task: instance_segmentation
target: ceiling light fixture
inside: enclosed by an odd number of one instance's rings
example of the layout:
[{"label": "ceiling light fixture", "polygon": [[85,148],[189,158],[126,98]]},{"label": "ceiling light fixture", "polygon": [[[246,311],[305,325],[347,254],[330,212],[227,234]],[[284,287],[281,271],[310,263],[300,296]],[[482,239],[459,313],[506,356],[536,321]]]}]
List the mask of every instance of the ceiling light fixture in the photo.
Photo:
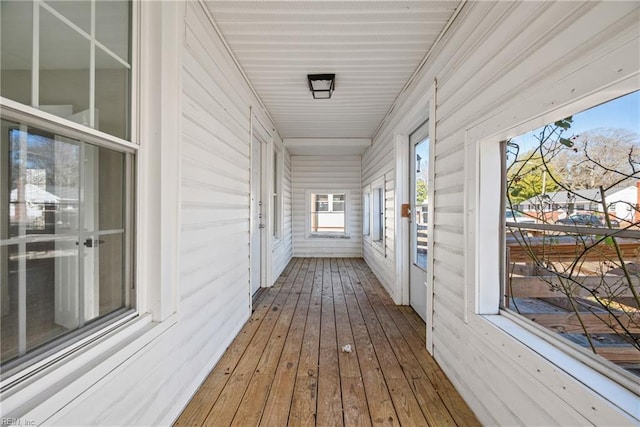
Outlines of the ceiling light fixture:
[{"label": "ceiling light fixture", "polygon": [[312,92],[314,99],[327,99],[331,98],[333,92],[335,87],[335,74],[309,74],[308,76],[309,88]]}]

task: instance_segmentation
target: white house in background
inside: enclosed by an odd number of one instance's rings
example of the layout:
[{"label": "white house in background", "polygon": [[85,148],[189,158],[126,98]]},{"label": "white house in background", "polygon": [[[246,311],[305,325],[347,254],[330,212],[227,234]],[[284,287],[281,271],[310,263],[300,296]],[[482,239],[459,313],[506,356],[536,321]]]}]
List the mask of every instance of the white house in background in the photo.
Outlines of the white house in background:
[{"label": "white house in background", "polygon": [[[24,187],[24,200],[21,201],[26,205],[27,216],[30,221],[34,221],[43,216],[43,209],[45,205],[58,204],[61,198],[47,191],[36,185],[32,184],[26,184]],[[16,188],[11,191],[10,196],[9,216],[12,220],[16,214],[16,206],[20,201],[18,195],[18,189]]]},{"label": "white house in background", "polygon": [[[426,347],[484,425],[639,425],[640,387],[636,376],[584,354],[500,307],[502,278],[501,141],[640,89],[640,2],[581,1],[395,1],[391,2],[97,1],[24,1],[1,1],[0,176],[0,282],[2,305],[1,417],[48,425],[171,425],[251,315],[253,293],[273,284],[293,256],[363,257],[396,304],[410,304],[426,318]],[[48,184],[80,195],[74,222],[41,237],[8,227],[13,177],[42,161],[50,162]],[[412,261],[417,232],[408,218],[414,210],[415,149],[420,143],[429,146],[427,256],[422,269]],[[313,236],[311,194],[332,195],[336,212],[335,194],[345,194],[343,237]],[[335,73],[335,89],[331,99],[313,99],[307,74]],[[46,262],[27,255],[40,248],[56,255]],[[33,306],[26,290],[49,299]],[[415,285],[427,295],[412,302]],[[34,138],[8,139],[17,130]],[[65,317],[64,326],[51,320]]]},{"label": "white house in background", "polygon": [[[609,213],[614,215],[617,219],[630,222],[637,221],[639,219],[634,217],[638,207],[638,195],[640,191],[640,182],[637,185],[620,188],[613,188],[605,194],[606,203]],[[599,206],[598,212],[602,212],[603,210],[602,206]]]},{"label": "white house in background", "polygon": [[[547,213],[551,212],[555,213],[554,219],[563,218],[576,212],[604,212],[601,201],[600,189],[585,189],[572,192],[563,191],[549,192],[543,195],[536,196],[519,203],[517,207],[520,211],[534,215],[543,212]],[[635,220],[634,216],[638,205],[638,195],[640,191],[640,184],[614,187],[605,192],[605,199],[609,213],[613,215],[619,220],[631,222]]]}]

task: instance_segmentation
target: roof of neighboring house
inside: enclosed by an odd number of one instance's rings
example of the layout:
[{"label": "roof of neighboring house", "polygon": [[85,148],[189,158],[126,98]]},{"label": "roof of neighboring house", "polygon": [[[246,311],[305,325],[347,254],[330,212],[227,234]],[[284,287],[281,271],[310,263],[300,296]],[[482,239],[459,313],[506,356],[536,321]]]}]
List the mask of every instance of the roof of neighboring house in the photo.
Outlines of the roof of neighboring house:
[{"label": "roof of neighboring house", "polygon": [[[25,184],[25,198],[27,202],[38,203],[58,203],[60,200],[60,198],[54,194],[46,191],[35,185],[31,184]],[[13,203],[18,200],[17,193],[17,188],[11,191],[10,195],[10,199]]]}]

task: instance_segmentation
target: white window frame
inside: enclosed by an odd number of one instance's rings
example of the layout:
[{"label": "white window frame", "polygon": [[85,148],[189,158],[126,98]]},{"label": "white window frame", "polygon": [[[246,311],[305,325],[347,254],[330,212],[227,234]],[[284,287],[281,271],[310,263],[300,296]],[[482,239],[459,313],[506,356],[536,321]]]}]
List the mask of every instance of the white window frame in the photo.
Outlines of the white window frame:
[{"label": "white window frame", "polygon": [[366,242],[371,243],[371,186],[366,186],[362,188],[362,214],[363,228],[362,226],[363,240]]},{"label": "white window frame", "polygon": [[[96,117],[95,52],[99,51],[108,56],[131,71],[129,78],[131,88],[136,88],[137,80],[132,71],[136,69],[138,52],[137,45],[138,37],[136,33],[138,26],[136,21],[139,14],[135,0],[133,0],[130,12],[131,26],[131,56],[128,63],[109,48],[96,39],[95,28],[88,33],[45,1],[37,0],[32,0],[33,10],[33,35],[31,81],[31,106],[39,110],[40,106],[40,72],[39,68],[40,58],[40,34],[39,27],[41,12],[43,10],[57,18],[62,24],[90,43],[90,54],[89,103],[88,110],[89,114],[87,126],[96,131],[96,135],[104,138],[107,134],[95,128]],[[132,90],[130,94],[130,101],[128,106],[130,110],[129,119],[127,126],[129,141],[135,141],[135,129],[137,129],[137,98]],[[49,115],[56,117],[53,121],[64,124],[69,127],[75,128],[87,133],[85,126],[68,119],[46,113],[42,115],[36,114],[36,116],[45,118]],[[93,27],[96,20],[96,13],[95,2],[92,2],[90,19]],[[120,143],[128,140],[113,136],[116,142]],[[21,106],[25,105],[16,102],[12,107],[16,105]],[[77,123],[79,127],[71,125]]]},{"label": "white window frame", "polygon": [[[91,101],[89,107],[90,115],[88,124],[84,125],[39,109],[39,76],[36,59],[32,73],[32,90],[31,105],[26,105],[0,96],[0,109],[4,118],[72,138],[80,141],[126,154],[127,186],[125,196],[127,210],[126,219],[125,249],[127,253],[124,268],[128,301],[132,311],[113,320],[70,334],[68,339],[60,338],[59,343],[53,350],[47,351],[31,360],[28,353],[24,363],[18,362],[2,380],[2,388],[10,388],[21,381],[22,377],[32,375],[77,348],[95,340],[106,332],[122,325],[139,315],[136,293],[137,282],[132,273],[138,252],[134,246],[136,229],[134,212],[136,208],[135,191],[137,168],[135,166],[139,145],[135,143],[134,132],[129,132],[129,141],[94,128],[95,104]],[[92,49],[97,49],[95,34],[88,34],[45,2],[33,1],[33,9],[34,45],[32,54],[35,58],[39,57],[39,40],[36,36],[39,32],[39,19],[41,7],[46,10],[83,37],[87,38],[92,44]],[[139,11],[136,1],[132,1],[130,15],[132,30],[130,35],[131,51],[130,64],[126,64],[130,70],[138,66],[137,59],[138,27],[137,22]],[[135,115],[137,100],[136,92],[132,89],[129,95],[130,102],[129,129],[137,122]],[[91,78],[90,97],[94,99],[95,79]],[[125,63],[105,47],[100,45],[112,56],[123,64]],[[90,20],[95,21],[95,8],[92,4]],[[132,71],[129,76],[132,85],[137,82]],[[95,73],[94,64],[91,60],[91,73]]]},{"label": "white window frame", "polygon": [[386,181],[384,175],[371,183],[370,188],[371,186],[371,236],[370,238],[372,246],[384,253],[386,242]]},{"label": "white window frame", "polygon": [[[349,220],[350,216],[351,194],[349,190],[343,189],[307,189],[305,199],[305,239],[324,238],[350,238]],[[313,232],[311,226],[312,225],[311,218],[312,211],[311,206],[312,194],[326,194],[330,195],[335,194],[345,194],[344,211],[344,232],[334,231]]]},{"label": "white window frame", "polygon": [[[532,350],[627,413],[638,415],[638,380],[629,372],[571,343],[545,328],[506,310],[500,310],[501,287],[504,253],[500,188],[502,179],[502,161],[500,141],[518,136],[532,130],[590,108],[639,89],[636,76],[620,80],[579,98],[556,103],[561,107],[518,121],[517,125],[492,134],[489,130],[491,123],[480,123],[467,129],[465,135],[465,181],[474,189],[467,192],[464,209],[468,214],[468,221],[464,224],[465,246],[473,256],[465,255],[465,283],[472,283],[472,289],[465,285],[465,322],[480,325],[484,321]],[[508,110],[510,117],[518,117],[517,113],[529,114],[530,108],[522,106],[520,111]]]},{"label": "white window frame", "polygon": [[282,241],[284,224],[284,200],[283,196],[284,166],[284,151],[282,145],[278,143],[274,139],[273,144],[271,167],[277,170],[271,170],[269,188],[271,188],[271,206],[270,213],[272,217],[270,223],[270,235],[273,240],[273,245],[277,245]]},{"label": "white window frame", "polygon": [[[120,365],[176,324],[179,301],[177,292],[178,278],[179,207],[180,161],[179,151],[180,131],[179,123],[182,88],[179,79],[183,45],[185,4],[177,2],[133,2],[131,21],[131,89],[130,142],[20,103],[0,97],[0,106],[28,116],[30,125],[48,128],[63,128],[89,142],[99,140],[99,145],[133,152],[135,156],[134,177],[130,180],[136,194],[130,206],[136,211],[131,237],[135,236],[135,246],[130,245],[133,255],[131,259],[136,265],[134,279],[135,289],[130,289],[132,305],[137,311],[129,316],[108,324],[38,361],[3,378],[0,383],[3,414],[12,414],[29,404],[39,405],[37,411],[32,411],[34,424],[42,424],[60,408],[71,402],[87,390],[88,385],[95,384]],[[157,47],[140,56],[142,44]],[[141,105],[145,108],[142,121],[139,109]],[[167,243],[159,247],[160,237]],[[69,384],[61,389],[53,385]],[[160,98],[164,101],[160,109]]]}]

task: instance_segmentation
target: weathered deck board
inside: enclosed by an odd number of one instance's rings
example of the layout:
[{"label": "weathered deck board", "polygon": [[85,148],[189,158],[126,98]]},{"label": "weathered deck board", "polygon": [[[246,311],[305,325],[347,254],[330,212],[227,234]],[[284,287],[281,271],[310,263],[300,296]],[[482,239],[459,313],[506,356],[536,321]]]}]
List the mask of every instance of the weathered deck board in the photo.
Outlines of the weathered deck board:
[{"label": "weathered deck board", "polygon": [[[479,425],[476,419],[424,347],[424,323],[409,309],[394,305],[366,264],[360,259],[333,259],[295,258],[274,286],[264,291],[257,299],[253,315],[178,419],[176,425],[254,426],[289,425],[419,425]],[[342,346],[351,344],[351,352],[342,352]]]}]

